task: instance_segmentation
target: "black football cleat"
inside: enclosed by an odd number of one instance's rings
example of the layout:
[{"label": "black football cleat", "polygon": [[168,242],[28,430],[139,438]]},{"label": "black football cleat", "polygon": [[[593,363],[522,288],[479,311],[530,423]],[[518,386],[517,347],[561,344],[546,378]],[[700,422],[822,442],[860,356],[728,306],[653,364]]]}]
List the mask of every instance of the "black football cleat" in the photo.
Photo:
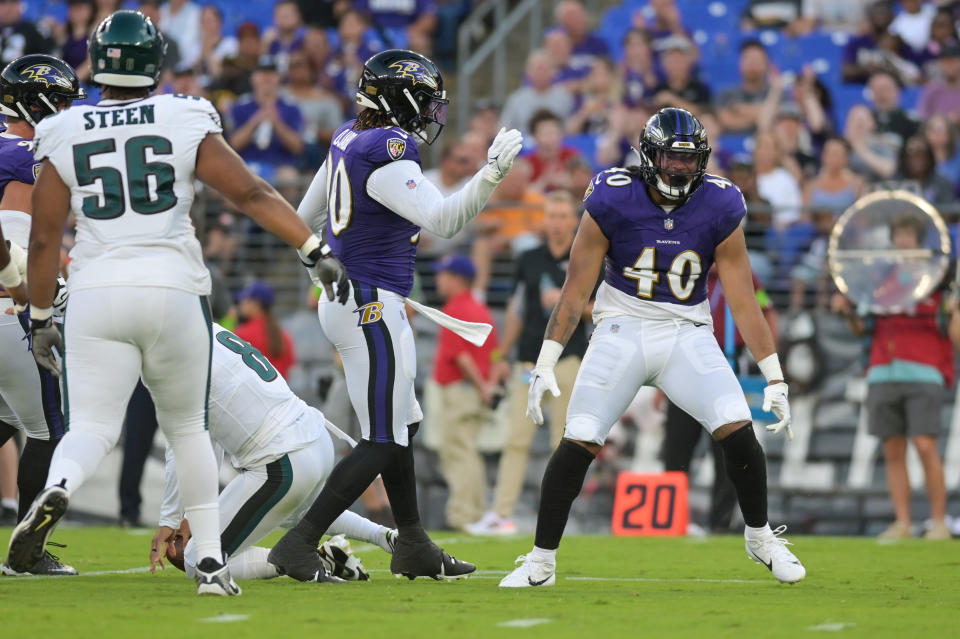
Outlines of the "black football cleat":
[{"label": "black football cleat", "polygon": [[[40,561],[36,564],[27,572],[17,572],[5,563],[0,567],[0,571],[3,575],[12,576],[26,576],[33,575],[56,576],[74,576],[78,575],[78,571],[74,568],[61,562],[59,558],[48,551],[44,551]],[[51,545],[60,545],[51,543]]]},{"label": "black football cleat", "polygon": [[288,576],[299,581],[318,581],[317,577],[323,574],[327,574],[319,555],[316,546],[311,545],[294,530],[290,530],[279,540],[269,552],[268,561],[275,566],[280,574]]},{"label": "black football cleat", "polygon": [[47,540],[67,510],[69,499],[66,489],[61,485],[56,485],[47,488],[40,492],[22,521],[15,527],[9,543],[7,566],[16,573],[27,573],[43,559]]},{"label": "black football cleat", "polygon": [[391,560],[390,571],[397,577],[404,576],[412,580],[419,576],[431,578],[435,580],[451,580],[465,578],[476,570],[476,566],[468,562],[461,561],[445,552],[430,540],[419,542],[405,542],[405,537],[399,536]]},{"label": "black football cleat", "polygon": [[197,583],[199,595],[234,596],[240,596],[242,591],[230,575],[229,568],[211,557],[206,557],[197,564],[195,578]]},{"label": "black football cleat", "polygon": [[[321,563],[320,567],[312,577],[306,581],[321,583],[336,583],[340,584],[347,583],[347,580],[328,572],[325,566]],[[369,579],[368,575],[366,579]]]}]

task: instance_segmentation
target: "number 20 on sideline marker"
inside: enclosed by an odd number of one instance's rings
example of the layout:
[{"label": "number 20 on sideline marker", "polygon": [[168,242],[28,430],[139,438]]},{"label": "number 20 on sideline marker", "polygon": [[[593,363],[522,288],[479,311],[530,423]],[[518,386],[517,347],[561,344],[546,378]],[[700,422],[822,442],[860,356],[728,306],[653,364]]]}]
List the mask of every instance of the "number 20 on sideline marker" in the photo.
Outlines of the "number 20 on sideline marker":
[{"label": "number 20 on sideline marker", "polygon": [[659,473],[647,474],[623,472],[618,477],[613,510],[612,531],[616,536],[681,536],[686,534],[689,516],[688,501],[688,478],[686,473],[674,471]]}]

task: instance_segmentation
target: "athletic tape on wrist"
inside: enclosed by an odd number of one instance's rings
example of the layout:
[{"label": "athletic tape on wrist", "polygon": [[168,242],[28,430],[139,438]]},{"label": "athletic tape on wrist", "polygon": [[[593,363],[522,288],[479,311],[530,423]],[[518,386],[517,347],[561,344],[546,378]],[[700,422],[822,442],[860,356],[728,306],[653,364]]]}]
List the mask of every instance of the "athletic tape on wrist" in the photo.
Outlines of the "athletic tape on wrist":
[{"label": "athletic tape on wrist", "polygon": [[52,316],[52,307],[40,308],[30,304],[30,317],[31,321],[44,321],[48,319]]},{"label": "athletic tape on wrist", "polygon": [[535,368],[542,369],[540,368],[553,369],[556,365],[565,346],[553,340],[544,340],[538,358]]},{"label": "athletic tape on wrist", "polygon": [[773,353],[759,361],[758,364],[759,368],[765,379],[769,382],[775,380],[784,380],[783,374],[777,353]]}]

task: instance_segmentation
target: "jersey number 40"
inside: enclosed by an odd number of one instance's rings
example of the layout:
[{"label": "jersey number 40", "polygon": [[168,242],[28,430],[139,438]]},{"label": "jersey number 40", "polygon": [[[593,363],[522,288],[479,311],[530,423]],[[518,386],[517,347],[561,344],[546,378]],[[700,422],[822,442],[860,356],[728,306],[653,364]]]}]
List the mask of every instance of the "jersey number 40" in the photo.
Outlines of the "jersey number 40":
[{"label": "jersey number 40", "polygon": [[[702,272],[701,258],[695,251],[685,250],[678,254],[673,260],[667,273],[667,281],[671,292],[677,300],[682,301],[689,299],[695,288],[696,282]],[[641,253],[634,265],[623,269],[624,277],[637,280],[637,296],[648,300],[654,296],[654,286],[660,281],[661,273],[656,270],[656,247],[645,247]]]},{"label": "jersey number 40", "polygon": [[98,140],[73,146],[73,160],[78,186],[83,187],[92,185],[99,181],[103,196],[91,195],[82,200],[82,212],[86,217],[101,220],[113,219],[122,216],[126,210],[128,200],[132,210],[139,214],[150,215],[164,212],[174,207],[178,199],[174,191],[175,175],[174,168],[171,164],[154,160],[148,162],[146,156],[148,148],[154,156],[172,155],[172,142],[161,136],[148,135],[133,137],[125,143],[123,151],[123,162],[126,178],[126,189],[124,183],[124,173],[113,167],[122,164],[115,159],[109,159],[105,166],[91,167],[91,159],[96,156],[117,153],[116,142],[113,138]]}]

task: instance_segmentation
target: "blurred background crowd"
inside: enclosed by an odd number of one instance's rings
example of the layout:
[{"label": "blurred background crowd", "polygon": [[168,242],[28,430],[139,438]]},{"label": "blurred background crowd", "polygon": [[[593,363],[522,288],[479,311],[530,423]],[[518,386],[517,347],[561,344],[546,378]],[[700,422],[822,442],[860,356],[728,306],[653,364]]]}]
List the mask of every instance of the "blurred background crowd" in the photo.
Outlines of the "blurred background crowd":
[{"label": "blurred background crowd", "polygon": [[[647,118],[661,106],[681,106],[694,112],[706,126],[713,150],[707,171],[730,178],[744,192],[748,213],[744,226],[753,267],[771,321],[777,323],[787,367],[797,362],[791,396],[811,398],[799,416],[802,452],[784,452],[770,441],[772,507],[809,530],[849,532],[875,530],[890,514],[887,500],[875,494],[882,486],[882,469],[856,470],[858,400],[849,383],[863,369],[862,350],[838,311],[826,263],[827,238],[837,217],[860,196],[877,188],[906,188],[934,203],[948,223],[956,246],[960,168],[960,2],[953,0],[629,0],[623,1],[407,0],[0,0],[0,64],[35,51],[58,54],[89,79],[85,42],[94,25],[117,8],[137,8],[153,18],[170,43],[159,91],[207,96],[223,115],[226,138],[251,166],[296,205],[324,158],[334,129],[357,113],[353,92],[365,58],[383,48],[406,47],[429,55],[442,67],[452,103],[447,129],[432,149],[423,149],[425,174],[444,194],[457,190],[486,160],[486,149],[501,126],[523,130],[526,150],[481,215],[452,240],[422,235],[418,261],[418,297],[429,303],[455,302],[463,287],[437,277],[436,268],[465,282],[471,296],[490,310],[504,342],[477,387],[483,406],[499,408],[476,445],[487,454],[488,472],[509,438],[508,398],[512,371],[498,362],[530,359],[509,351],[523,344],[510,322],[530,310],[515,307],[519,281],[538,288],[545,318],[556,298],[557,282],[525,279],[523,255],[551,243],[561,257],[572,228],[562,213],[577,210],[585,188],[598,169],[632,164],[632,149]],[[292,255],[212,192],[197,198],[195,216],[209,266],[220,283],[216,314],[267,340],[261,351],[284,361],[292,385],[307,400],[322,406],[343,393],[333,357],[309,308],[317,303]],[[586,489],[599,497],[579,504],[588,530],[590,511],[610,513],[607,495],[616,469],[658,467],[661,397],[640,397]],[[528,475],[510,479],[525,496],[518,508],[506,495],[501,521],[530,516],[549,435],[524,436],[535,457]],[[499,43],[505,68],[505,87],[477,79],[475,58],[490,41]],[[467,512],[434,509],[431,524],[462,528],[485,512],[482,501]],[[421,343],[421,378],[434,370],[435,326],[415,323]],[[509,12],[531,26],[495,40]],[[445,482],[424,472],[426,509]],[[440,355],[425,393],[446,378]],[[426,400],[427,419],[444,412],[444,403]],[[706,467],[694,484],[708,485],[713,471]],[[960,478],[948,465],[947,482],[955,491]],[[349,422],[349,409],[331,419]]]}]

